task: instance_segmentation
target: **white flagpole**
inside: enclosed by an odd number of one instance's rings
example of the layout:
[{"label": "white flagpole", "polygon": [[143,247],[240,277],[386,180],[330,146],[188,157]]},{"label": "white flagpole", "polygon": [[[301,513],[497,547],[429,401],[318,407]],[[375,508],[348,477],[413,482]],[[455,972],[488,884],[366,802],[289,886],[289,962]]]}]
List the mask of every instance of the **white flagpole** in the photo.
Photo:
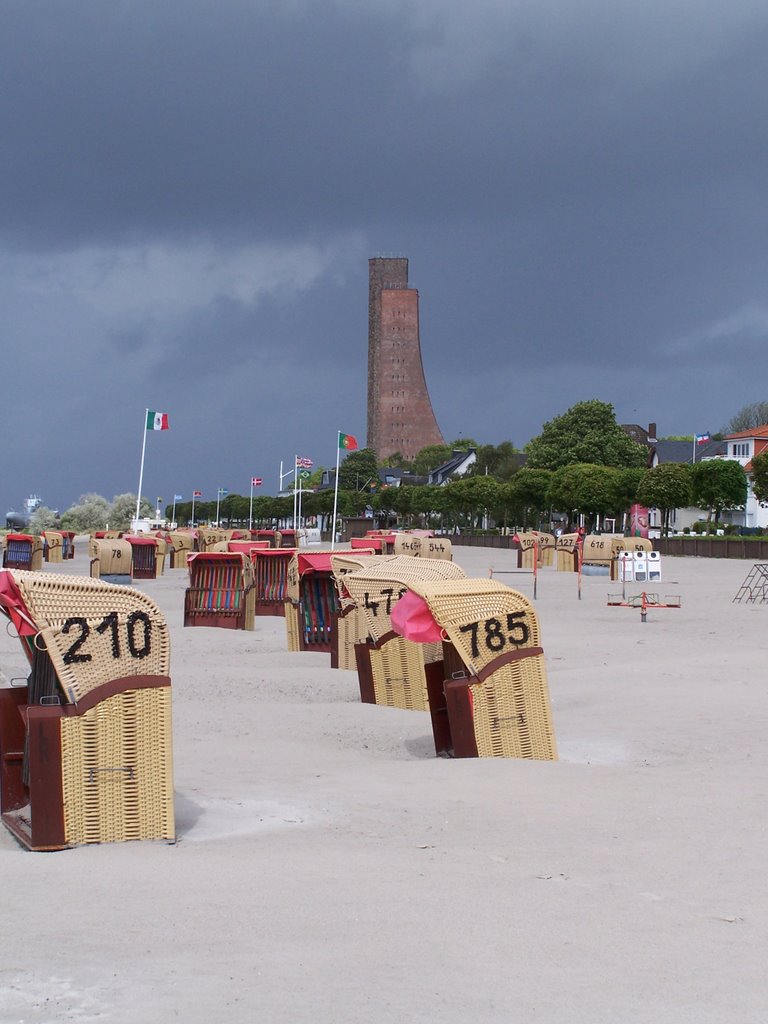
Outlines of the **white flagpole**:
[{"label": "white flagpole", "polygon": [[149,410],[148,407],[145,412],[143,427],[143,438],[141,460],[137,499],[135,518],[138,521],[139,515],[144,466],[147,429],[147,421]]},{"label": "white flagpole", "polygon": [[194,528],[195,522],[195,495],[193,491],[192,501],[191,518],[191,527]]},{"label": "white flagpole", "polygon": [[253,510],[253,477],[251,477],[250,494],[249,519],[249,530],[253,529],[252,528]]},{"label": "white flagpole", "polygon": [[337,430],[337,446],[336,467],[333,510],[332,525],[331,550],[335,550],[336,528],[336,522],[339,478],[340,452],[340,440],[341,432]]},{"label": "white flagpole", "polygon": [[218,488],[217,493],[216,523],[216,527],[218,530],[220,521],[219,517],[220,507],[221,492],[221,488]]},{"label": "white flagpole", "polygon": [[298,472],[298,462],[299,456],[295,454],[294,463],[294,479],[293,502],[293,526],[294,532],[297,528],[297,494]]},{"label": "white flagpole", "polygon": [[693,438],[692,459],[692,463],[695,463],[696,459],[696,435],[694,432]]},{"label": "white flagpole", "polygon": [[175,523],[176,521],[175,511],[176,507],[176,500],[175,491],[174,493],[174,497],[172,511],[172,520],[171,518],[172,523]]}]

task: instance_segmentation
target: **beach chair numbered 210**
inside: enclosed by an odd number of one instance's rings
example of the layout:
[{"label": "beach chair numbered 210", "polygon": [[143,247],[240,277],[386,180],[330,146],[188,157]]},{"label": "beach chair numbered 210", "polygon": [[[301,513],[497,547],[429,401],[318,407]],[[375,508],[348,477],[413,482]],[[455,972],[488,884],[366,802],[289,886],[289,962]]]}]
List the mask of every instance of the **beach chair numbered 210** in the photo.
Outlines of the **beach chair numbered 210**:
[{"label": "beach chair numbered 210", "polygon": [[20,842],[32,850],[54,850],[81,844],[140,839],[175,839],[174,825],[171,728],[170,647],[166,621],[153,601],[137,590],[83,577],[33,572],[0,572],[0,609],[16,629],[32,669],[26,686],[0,689],[0,799],[3,822]]}]

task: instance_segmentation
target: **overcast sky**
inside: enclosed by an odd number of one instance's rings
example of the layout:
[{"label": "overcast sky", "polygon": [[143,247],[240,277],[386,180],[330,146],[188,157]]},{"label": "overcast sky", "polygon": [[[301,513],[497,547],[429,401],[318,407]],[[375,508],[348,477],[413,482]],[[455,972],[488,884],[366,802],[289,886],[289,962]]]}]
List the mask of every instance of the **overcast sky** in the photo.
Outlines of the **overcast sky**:
[{"label": "overcast sky", "polygon": [[468,434],[483,443],[526,443],[548,419],[584,398],[612,401],[620,422],[658,423],[661,435],[717,430],[744,404],[767,399],[766,340],[768,333],[768,6],[764,0],[646,0],[641,5],[614,0],[322,0],[5,0],[0,11],[0,308],[4,440],[0,462],[0,514],[33,491],[62,511],[88,490],[108,497],[137,489],[145,408],[169,413],[171,430],[148,435],[143,493],[151,499],[200,490],[215,500],[217,486],[247,495],[251,475],[264,477],[264,493],[276,493],[279,464],[300,454],[333,466],[337,429],[366,440],[367,260],[376,255],[408,256],[411,282],[420,292],[422,353],[433,406],[446,440]]}]

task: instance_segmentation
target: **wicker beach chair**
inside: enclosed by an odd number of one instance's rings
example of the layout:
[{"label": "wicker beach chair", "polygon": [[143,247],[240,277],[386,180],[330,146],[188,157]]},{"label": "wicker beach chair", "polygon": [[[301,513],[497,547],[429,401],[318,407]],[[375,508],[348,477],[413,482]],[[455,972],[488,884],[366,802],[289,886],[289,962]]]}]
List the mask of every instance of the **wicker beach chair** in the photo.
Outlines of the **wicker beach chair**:
[{"label": "wicker beach chair", "polygon": [[44,542],[44,561],[50,563],[61,563],[64,559],[64,538],[61,532],[52,530],[42,531],[42,535]]},{"label": "wicker beach chair", "polygon": [[196,537],[192,532],[172,531],[167,536],[169,560],[169,569],[175,569],[179,568],[186,569],[188,555],[195,551]]},{"label": "wicker beach chair", "polygon": [[42,569],[43,564],[44,542],[42,536],[27,534],[7,533],[5,540],[5,546],[3,554],[3,568],[33,571]]},{"label": "wicker beach chair", "polygon": [[228,540],[227,531],[222,529],[207,527],[199,527],[197,533],[198,550],[202,552],[212,550],[215,545]]},{"label": "wicker beach chair", "polygon": [[538,558],[539,536],[535,531],[522,532],[518,531],[514,537],[514,543],[518,553],[518,559],[517,568],[531,570],[533,570],[535,560],[538,564]]},{"label": "wicker beach chair", "polygon": [[366,552],[359,549],[353,553],[345,552],[332,552],[330,562],[338,593],[338,609],[332,627],[331,658],[331,667],[354,671],[357,667],[356,663],[355,648],[358,643],[365,643],[369,636],[367,620],[364,609],[359,608],[343,586],[343,580],[348,573],[358,571],[372,564],[381,564],[384,559],[391,556],[375,555],[371,549]]},{"label": "wicker beach chair", "polygon": [[123,538],[132,546],[132,574],[134,579],[155,579],[159,574],[158,540],[155,536],[125,534]]},{"label": "wicker beach chair", "polygon": [[421,556],[427,558],[451,561],[453,558],[452,546],[451,541],[444,537],[428,537],[422,539]]},{"label": "wicker beach chair", "polygon": [[403,556],[420,557],[422,550],[422,538],[408,533],[397,533],[394,538],[394,554]]},{"label": "wicker beach chair", "polygon": [[642,552],[647,553],[653,551],[653,545],[651,540],[647,538],[637,537],[628,537],[621,536],[612,538],[611,549],[610,578],[615,581],[620,579],[619,562],[619,557],[622,552],[632,552],[630,553]]},{"label": "wicker beach chair", "polygon": [[139,591],[84,577],[13,571],[0,580],[0,609],[17,628],[32,669],[27,686],[0,690],[0,796],[3,821],[20,842],[32,849],[57,849],[80,844],[137,839],[175,839],[173,800],[170,665],[170,646],[166,623],[156,604]]},{"label": "wicker beach chair", "polygon": [[249,555],[239,552],[217,552],[207,551],[190,554],[188,561],[190,585],[185,592],[184,626],[208,626],[233,629],[254,630],[255,594],[253,568]]},{"label": "wicker beach chair", "polygon": [[539,566],[550,566],[554,564],[555,558],[556,537],[552,534],[540,531],[535,531],[538,539]]},{"label": "wicker beach chair", "polygon": [[451,645],[454,651],[443,660],[454,667],[459,659],[463,668],[445,675],[443,690],[453,753],[457,757],[511,757],[557,760],[544,657],[536,613],[533,605],[521,594],[492,579],[466,579],[434,583],[413,582],[410,589],[424,600],[435,622],[445,635],[444,646]]},{"label": "wicker beach chair", "polygon": [[251,549],[251,559],[254,567],[255,589],[255,615],[285,616],[286,610],[289,565],[295,553],[295,549],[271,549]]},{"label": "wicker beach chair", "polygon": [[556,562],[556,570],[559,572],[577,572],[579,565],[579,533],[571,533],[569,534],[563,534],[556,538],[555,546]]},{"label": "wicker beach chair", "polygon": [[429,710],[425,665],[442,658],[441,644],[418,645],[394,633],[391,624],[391,609],[413,580],[434,581],[464,578],[464,571],[452,562],[407,556],[391,556],[384,561],[349,574],[344,579],[344,587],[366,618],[369,642],[355,645],[355,654],[362,702],[416,710]]},{"label": "wicker beach chair", "polygon": [[91,538],[89,542],[90,574],[91,578],[100,579],[115,584],[130,585],[132,581],[132,564],[133,548],[127,540],[119,539],[108,540]]},{"label": "wicker beach chair", "polygon": [[[339,610],[338,592],[331,564],[332,551],[308,552],[295,551],[288,568],[286,620],[288,650],[331,652],[333,645],[333,626]],[[298,638],[295,631],[298,620]],[[298,648],[294,646],[298,639]]]}]

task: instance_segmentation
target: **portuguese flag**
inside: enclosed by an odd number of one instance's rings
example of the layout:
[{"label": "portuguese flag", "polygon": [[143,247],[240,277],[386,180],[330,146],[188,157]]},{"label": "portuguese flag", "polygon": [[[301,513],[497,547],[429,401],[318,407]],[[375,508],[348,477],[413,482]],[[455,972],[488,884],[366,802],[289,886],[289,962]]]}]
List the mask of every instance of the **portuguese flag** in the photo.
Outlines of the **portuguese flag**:
[{"label": "portuguese flag", "polygon": [[147,412],[146,429],[149,430],[165,430],[169,429],[168,414],[166,413],[148,410]]},{"label": "portuguese flag", "polygon": [[344,450],[351,451],[359,449],[357,440],[354,436],[339,432],[339,449]]}]

